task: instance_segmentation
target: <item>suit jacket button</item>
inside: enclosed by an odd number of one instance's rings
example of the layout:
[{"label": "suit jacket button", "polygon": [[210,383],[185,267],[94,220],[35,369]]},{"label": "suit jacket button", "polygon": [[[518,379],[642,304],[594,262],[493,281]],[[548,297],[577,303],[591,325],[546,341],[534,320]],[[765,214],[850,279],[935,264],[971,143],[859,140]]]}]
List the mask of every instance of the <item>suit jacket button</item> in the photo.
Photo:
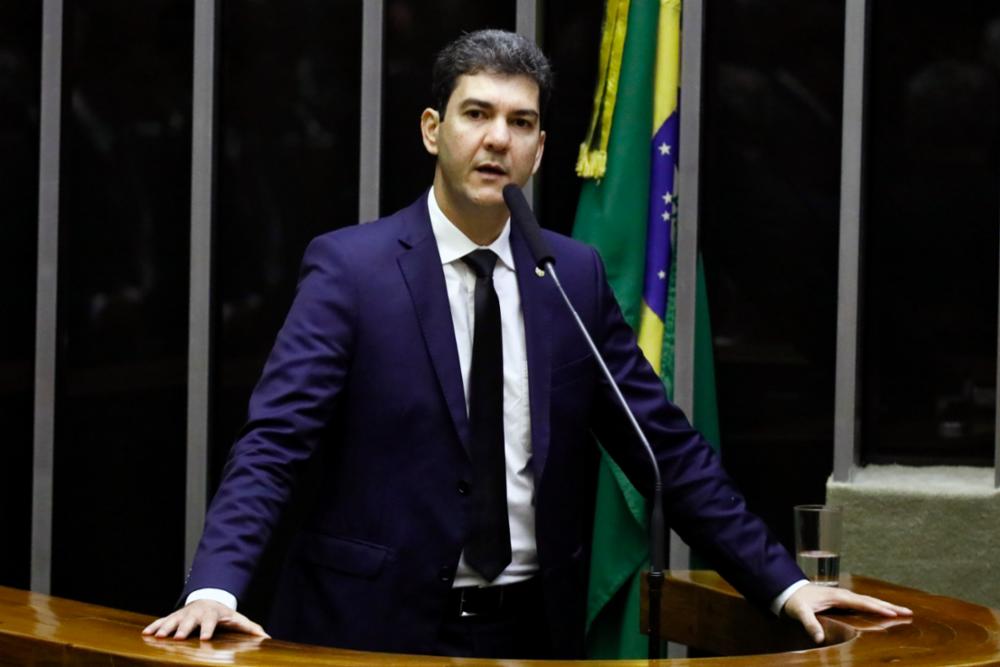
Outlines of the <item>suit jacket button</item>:
[{"label": "suit jacket button", "polygon": [[460,495],[465,496],[469,494],[470,490],[470,486],[469,482],[465,480],[461,480],[458,484],[457,490]]},{"label": "suit jacket button", "polygon": [[442,566],[439,571],[439,576],[442,582],[447,582],[451,581],[452,577],[452,569],[447,566]]}]

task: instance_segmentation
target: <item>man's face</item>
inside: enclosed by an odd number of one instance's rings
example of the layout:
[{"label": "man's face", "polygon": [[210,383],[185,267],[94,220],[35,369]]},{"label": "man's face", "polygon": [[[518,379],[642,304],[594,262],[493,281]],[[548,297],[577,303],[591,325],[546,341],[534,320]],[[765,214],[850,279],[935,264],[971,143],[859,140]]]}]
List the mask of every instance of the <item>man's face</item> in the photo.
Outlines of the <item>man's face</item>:
[{"label": "man's face", "polygon": [[538,85],[525,75],[508,76],[486,73],[460,76],[448,101],[443,120],[435,109],[425,109],[421,119],[423,140],[428,152],[438,157],[434,184],[439,203],[450,218],[476,214],[484,209],[505,211],[501,188],[511,182],[522,187],[539,166],[543,151],[545,135],[540,129]]}]

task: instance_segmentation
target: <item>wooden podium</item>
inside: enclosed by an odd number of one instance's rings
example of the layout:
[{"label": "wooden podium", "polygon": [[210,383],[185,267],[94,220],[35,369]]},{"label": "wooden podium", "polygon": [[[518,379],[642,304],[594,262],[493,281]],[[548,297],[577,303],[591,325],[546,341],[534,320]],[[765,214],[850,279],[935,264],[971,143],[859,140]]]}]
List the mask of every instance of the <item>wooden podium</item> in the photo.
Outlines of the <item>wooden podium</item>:
[{"label": "wooden podium", "polygon": [[[841,585],[856,592],[884,599],[911,608],[915,614],[909,618],[889,619],[868,614],[832,610],[818,616],[827,636],[823,647],[814,645],[797,623],[785,618],[780,619],[754,608],[713,571],[670,572],[665,580],[661,608],[663,638],[724,656],[741,655],[740,667],[758,667],[777,665],[868,665],[945,666],[1000,665],[1000,611],[958,600],[859,576],[843,575]],[[693,659],[688,661],[665,661],[677,665],[733,665],[732,660]],[[646,622],[647,609],[642,609],[642,623]]]},{"label": "wooden podium", "polygon": [[[669,572],[664,584],[662,611],[664,637],[718,654],[744,656],[740,658],[705,658],[656,661],[665,666],[686,667],[789,665],[866,665],[897,664],[911,666],[1000,665],[1000,611],[863,577],[845,577],[844,585],[858,592],[878,596],[914,609],[914,617],[903,620],[886,620],[863,614],[832,612],[822,615],[828,644],[816,648],[791,621],[778,619],[752,607],[713,572]],[[488,665],[554,667],[570,665],[650,665],[650,661],[497,661],[371,653],[316,647],[272,640],[257,640],[227,633],[210,642],[145,639],[139,632],[153,618],[141,615],[0,586],[0,665],[309,665],[332,666],[378,665],[428,666],[433,665]]]}]

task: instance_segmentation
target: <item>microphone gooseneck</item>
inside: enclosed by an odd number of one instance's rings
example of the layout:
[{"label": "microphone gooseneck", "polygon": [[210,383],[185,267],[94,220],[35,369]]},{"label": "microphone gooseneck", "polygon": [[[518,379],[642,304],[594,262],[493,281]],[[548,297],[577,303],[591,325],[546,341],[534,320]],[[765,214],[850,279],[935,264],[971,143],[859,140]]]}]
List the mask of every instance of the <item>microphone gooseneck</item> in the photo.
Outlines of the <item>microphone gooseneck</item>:
[{"label": "microphone gooseneck", "polygon": [[592,338],[561,284],[554,267],[555,259],[543,237],[541,230],[520,188],[512,183],[503,187],[503,196],[511,215],[511,221],[518,227],[525,239],[538,268],[550,276],[572,316],[613,392],[624,411],[634,431],[643,445],[651,462],[654,476],[654,483],[650,521],[650,569],[647,577],[649,600],[649,659],[660,658],[660,602],[665,563],[665,532],[662,502],[662,482],[655,454]]}]

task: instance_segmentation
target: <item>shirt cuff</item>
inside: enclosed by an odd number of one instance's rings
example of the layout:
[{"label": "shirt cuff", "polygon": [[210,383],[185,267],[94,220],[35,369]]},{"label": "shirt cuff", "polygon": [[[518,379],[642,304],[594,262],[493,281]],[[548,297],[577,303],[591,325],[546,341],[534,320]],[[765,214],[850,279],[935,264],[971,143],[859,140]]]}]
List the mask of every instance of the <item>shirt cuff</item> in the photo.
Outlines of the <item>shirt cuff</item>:
[{"label": "shirt cuff", "polygon": [[202,588],[194,591],[188,595],[185,601],[185,605],[189,604],[197,600],[210,600],[218,602],[224,605],[234,611],[237,609],[237,600],[235,596],[225,590],[214,588]]},{"label": "shirt cuff", "polygon": [[771,611],[777,616],[780,616],[782,610],[785,604],[792,595],[801,588],[809,583],[805,578],[790,585],[773,600],[770,606]]}]

